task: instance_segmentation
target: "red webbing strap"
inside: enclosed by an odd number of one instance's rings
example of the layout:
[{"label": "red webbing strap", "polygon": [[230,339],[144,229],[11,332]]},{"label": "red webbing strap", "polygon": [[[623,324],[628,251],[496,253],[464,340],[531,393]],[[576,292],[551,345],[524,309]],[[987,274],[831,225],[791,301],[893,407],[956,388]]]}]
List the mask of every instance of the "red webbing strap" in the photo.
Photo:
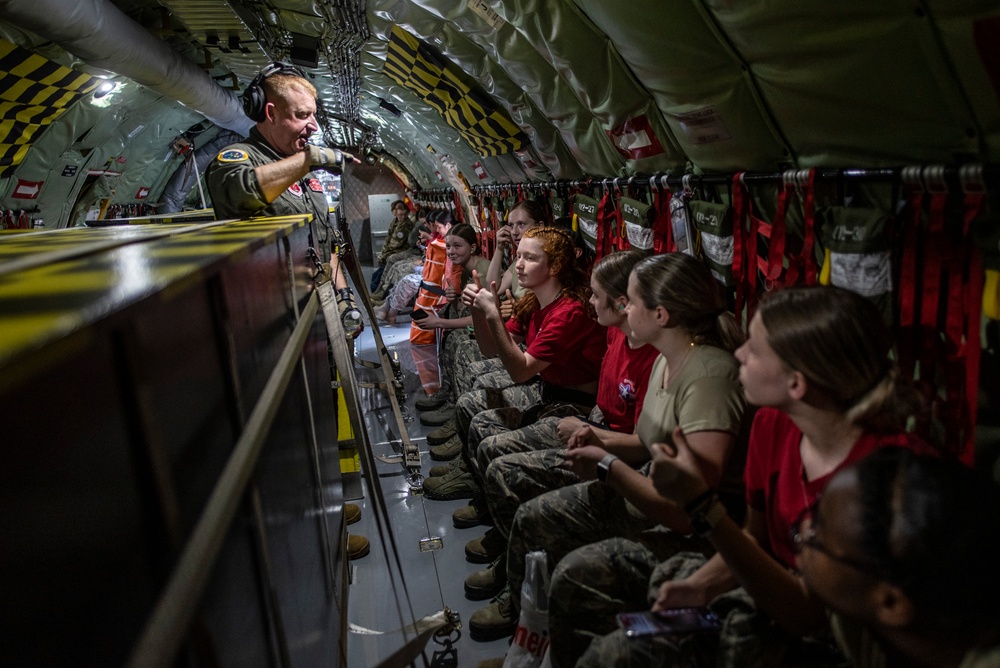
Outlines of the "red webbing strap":
[{"label": "red webbing strap", "polygon": [[611,235],[610,227],[612,222],[609,219],[607,208],[611,194],[610,190],[606,190],[598,205],[596,216],[597,231],[596,236],[596,247],[595,251],[596,261],[600,261],[605,255],[611,251],[610,245]]},{"label": "red webbing strap", "polygon": [[525,200],[524,190],[522,184],[517,184],[517,203]]},{"label": "red webbing strap", "polygon": [[908,194],[901,225],[903,238],[900,265],[898,296],[899,312],[898,321],[899,333],[897,339],[900,369],[905,378],[913,379],[915,375],[917,353],[919,340],[917,324],[917,299],[919,284],[919,240],[922,224],[924,192],[919,189],[914,189]]},{"label": "red webbing strap", "polygon": [[[772,234],[772,224],[765,221],[751,214],[757,230],[757,234],[765,238],[770,242]],[[757,270],[761,276],[765,276],[765,290],[770,291],[774,286],[766,279],[769,266],[769,257],[767,258],[758,256],[756,259]],[[757,242],[759,245],[759,237]]]},{"label": "red webbing strap", "polygon": [[801,256],[805,269],[805,285],[813,285],[817,284],[818,269],[815,254],[815,182],[816,170],[811,168],[808,172],[807,182],[804,186],[803,205],[804,230]]},{"label": "red webbing strap", "polygon": [[917,248],[919,233],[921,228],[923,192],[915,189],[908,197],[905,210],[909,215],[904,217],[903,224],[903,246],[900,266],[899,307],[899,327],[909,327],[914,325],[916,321],[917,261]]},{"label": "red webbing strap", "polygon": [[982,312],[982,300],[984,285],[984,270],[981,250],[971,236],[971,223],[981,212],[986,200],[984,193],[972,192],[964,197],[963,236],[966,251],[964,264],[967,270],[965,285],[964,315],[966,320],[965,337],[961,352],[965,359],[964,416],[967,426],[960,459],[970,466],[973,462],[975,437],[976,413],[978,401],[979,375],[981,355],[980,327]]},{"label": "red webbing strap", "polygon": [[786,240],[786,215],[788,203],[790,184],[786,184],[779,193],[777,201],[777,209],[770,227],[770,241],[768,259],[764,274],[770,283],[778,283],[781,277],[783,268]]},{"label": "red webbing strap", "polygon": [[455,214],[455,220],[461,223],[465,223],[465,213],[459,195],[457,191],[453,191],[453,202]]},{"label": "red webbing strap", "polygon": [[916,331],[920,376],[919,383],[930,395],[932,403],[945,426],[946,447],[956,453],[954,418],[949,412],[950,403],[948,399],[952,392],[945,386],[946,397],[942,398],[940,392],[936,391],[934,380],[939,368],[947,376],[947,366],[945,362],[944,349],[939,339],[938,318],[942,279],[943,249],[950,244],[944,232],[945,226],[944,214],[947,192],[930,193],[927,231],[922,240],[921,252],[923,265],[921,280],[921,295],[919,319]]},{"label": "red webbing strap", "polygon": [[495,243],[497,224],[497,216],[494,204],[493,198],[489,196],[488,200],[486,222],[485,220],[484,241],[484,255],[487,259],[491,259],[496,247],[496,241]]},{"label": "red webbing strap", "polygon": [[672,236],[670,209],[672,194],[669,188],[657,187],[655,191],[654,200],[655,217],[653,224],[653,254],[660,254],[667,252],[667,248]]},{"label": "red webbing strap", "polygon": [[745,296],[747,308],[747,325],[754,314],[758,300],[758,280],[759,260],[757,248],[761,222],[754,213],[752,199],[747,192],[744,201],[748,226],[746,241],[746,266],[745,270],[746,290]]},{"label": "red webbing strap", "polygon": [[616,227],[612,235],[612,246],[618,250],[629,250],[631,245],[627,237],[627,233],[624,221],[623,210],[620,201],[623,193],[616,189],[614,200],[615,204],[615,209],[614,218],[616,223]]},{"label": "red webbing strap", "polygon": [[942,250],[948,240],[944,232],[945,228],[945,219],[944,215],[947,198],[947,193],[932,193],[930,197],[930,204],[927,233],[925,237],[923,259],[924,259],[920,324],[935,330],[937,318],[941,287],[941,273],[943,254]]},{"label": "red webbing strap", "polygon": [[[739,322],[744,305],[745,278],[744,273],[745,269],[744,254],[744,220],[745,216],[744,205],[745,196],[744,187],[741,178],[743,171],[733,175],[732,188],[732,206],[734,247],[732,267],[733,278],[735,286],[735,315]],[[749,325],[749,314],[745,323]]]}]

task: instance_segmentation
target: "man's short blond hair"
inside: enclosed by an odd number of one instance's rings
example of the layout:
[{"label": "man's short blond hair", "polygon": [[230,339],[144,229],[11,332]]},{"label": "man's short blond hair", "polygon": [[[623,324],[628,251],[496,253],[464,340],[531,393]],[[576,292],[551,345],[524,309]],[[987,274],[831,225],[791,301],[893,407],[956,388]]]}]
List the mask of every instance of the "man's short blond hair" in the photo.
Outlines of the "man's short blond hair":
[{"label": "man's short blond hair", "polygon": [[262,85],[267,101],[276,104],[281,104],[285,102],[293,91],[298,91],[307,92],[315,99],[317,95],[317,91],[310,82],[303,78],[294,75],[284,74],[275,74],[268,77],[263,81]]}]

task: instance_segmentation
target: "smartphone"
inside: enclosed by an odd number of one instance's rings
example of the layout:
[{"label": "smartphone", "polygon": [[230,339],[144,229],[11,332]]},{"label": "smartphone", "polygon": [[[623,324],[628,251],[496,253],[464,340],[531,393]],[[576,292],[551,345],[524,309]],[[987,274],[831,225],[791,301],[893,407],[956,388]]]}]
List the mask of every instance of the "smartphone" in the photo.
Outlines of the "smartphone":
[{"label": "smartphone", "polygon": [[653,612],[639,612],[619,613],[618,618],[619,625],[624,629],[627,638],[664,634],[683,635],[697,632],[718,631],[721,627],[721,621],[716,614],[706,607],[695,607],[664,610]]},{"label": "smartphone", "polygon": [[429,316],[426,311],[418,309],[414,309],[410,315],[411,320],[421,320]]}]

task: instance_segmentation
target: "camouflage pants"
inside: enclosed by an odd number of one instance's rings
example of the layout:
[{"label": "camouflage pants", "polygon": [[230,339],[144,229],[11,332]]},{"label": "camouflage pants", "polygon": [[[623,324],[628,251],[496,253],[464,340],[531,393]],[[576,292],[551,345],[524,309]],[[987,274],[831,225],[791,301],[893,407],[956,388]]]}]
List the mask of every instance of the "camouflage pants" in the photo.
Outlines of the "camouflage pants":
[{"label": "camouflage pants", "polygon": [[[628,639],[620,628],[593,640],[575,666],[586,668],[741,668],[750,666],[763,668],[792,667],[828,668],[850,665],[836,648],[829,630],[824,628],[806,639],[793,637],[779,628],[768,618],[757,610],[752,598],[741,587],[716,597],[708,606],[723,621],[719,634],[705,633],[679,637],[662,635]],[[679,554],[656,566],[649,580],[647,599],[649,605],[655,600],[660,585],[667,580],[686,578],[705,563],[703,554],[685,552]]]},{"label": "camouflage pants", "polygon": [[385,268],[376,289],[386,295],[396,283],[404,276],[414,273],[414,264],[423,256],[416,248],[411,250],[403,251],[392,254],[386,259]]},{"label": "camouflage pants", "polygon": [[398,313],[409,310],[413,307],[416,297],[420,287],[421,279],[421,275],[412,273],[402,277],[398,282],[396,282],[393,286],[387,300],[390,309]]},{"label": "camouflage pants", "polygon": [[495,526],[505,538],[510,534],[515,514],[521,504],[546,492],[579,483],[580,479],[574,472],[561,467],[565,462],[565,450],[561,446],[556,448],[507,454],[493,460],[487,468],[484,485],[487,504]]},{"label": "camouflage pants", "polygon": [[550,449],[560,447],[561,443],[558,436],[557,427],[560,417],[547,417],[525,427],[516,426],[510,430],[490,435],[482,439],[477,448],[470,445],[470,454],[474,455],[471,463],[473,473],[480,482],[485,482],[486,473],[492,462],[505,455]]},{"label": "camouflage pants", "polygon": [[424,257],[424,251],[416,247],[413,247],[395,252],[388,255],[383,265],[387,270],[394,264],[404,260],[409,259],[412,263]]},{"label": "camouflage pants", "polygon": [[713,551],[707,540],[682,536],[668,530],[644,532],[641,543],[623,538],[611,538],[577,548],[560,560],[552,574],[549,603],[549,629],[551,644],[550,654],[553,668],[572,667],[594,639],[613,632],[618,628],[616,616],[620,612],[648,610],[657,591],[652,589],[653,599],[649,599],[647,592],[651,577],[660,562],[688,549],[698,549],[698,564],[704,561],[703,556]]},{"label": "camouflage pants", "polygon": [[[490,433],[481,439],[477,447],[470,433],[469,450],[471,470],[479,483],[484,484],[487,470],[493,461],[505,455],[545,450],[562,447],[557,428],[560,420],[567,416],[579,416],[585,412],[586,408],[564,403],[544,405],[537,403],[530,407],[530,412],[521,414],[519,422],[506,431]],[[593,421],[595,414],[599,422],[602,416],[599,409],[595,406],[590,417]],[[528,425],[525,420],[535,420]],[[538,418],[534,417],[535,412],[539,413]]]},{"label": "camouflage pants", "polygon": [[443,344],[441,348],[440,362],[442,377],[442,389],[454,400],[455,377],[456,369],[459,363],[467,365],[476,360],[470,359],[462,359],[460,363],[457,356],[460,348],[470,349],[466,344],[471,343],[478,355],[478,347],[471,338],[471,332],[466,328],[445,331]]},{"label": "camouflage pants", "polygon": [[[455,352],[454,382],[456,398],[471,390],[482,377],[499,371],[507,374],[499,358],[484,358],[479,350],[478,343],[471,338],[465,341],[460,341]],[[508,374],[506,385],[514,384]],[[492,382],[489,386],[493,386]]]},{"label": "camouflage pants", "polygon": [[[537,383],[530,384],[517,384],[502,388],[488,387],[479,387],[463,394],[456,404],[456,422],[457,432],[465,446],[464,456],[471,469],[477,467],[476,451],[479,445],[486,437],[519,429],[524,412],[541,400],[540,389]],[[473,474],[481,484],[484,471],[476,470]],[[488,382],[492,380],[488,374],[481,379]]]},{"label": "camouflage pants", "polygon": [[[508,540],[507,564],[508,582],[512,592],[519,593],[524,576],[525,556],[529,551],[543,549],[547,552],[550,572],[560,560],[573,550],[596,541],[617,537],[639,540],[643,533],[654,528],[654,524],[608,485],[599,481],[587,481],[545,493],[521,504],[515,514]],[[517,604],[519,597],[515,595],[512,600]]]}]

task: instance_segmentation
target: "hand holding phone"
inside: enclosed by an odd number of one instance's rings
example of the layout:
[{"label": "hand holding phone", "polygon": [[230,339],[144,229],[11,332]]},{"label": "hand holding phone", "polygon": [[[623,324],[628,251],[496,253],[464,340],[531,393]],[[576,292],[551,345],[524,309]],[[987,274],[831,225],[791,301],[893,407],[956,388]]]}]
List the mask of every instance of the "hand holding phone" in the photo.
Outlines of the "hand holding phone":
[{"label": "hand holding phone", "polygon": [[645,636],[666,634],[673,635],[685,635],[698,632],[713,631],[717,632],[721,627],[721,620],[709,609],[705,607],[692,607],[661,610],[656,612],[641,612],[619,613],[618,618],[619,624],[624,630],[627,637],[632,638]]}]

